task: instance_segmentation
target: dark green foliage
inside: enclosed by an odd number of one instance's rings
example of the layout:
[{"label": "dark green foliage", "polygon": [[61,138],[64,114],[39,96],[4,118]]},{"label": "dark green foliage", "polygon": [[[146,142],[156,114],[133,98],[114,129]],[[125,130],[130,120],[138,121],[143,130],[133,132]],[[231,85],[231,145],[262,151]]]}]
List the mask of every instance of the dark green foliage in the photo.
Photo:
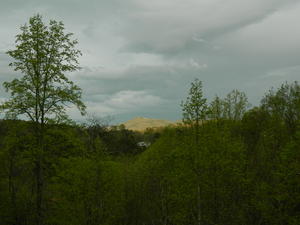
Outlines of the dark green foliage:
[{"label": "dark green foliage", "polygon": [[[105,146],[105,150],[107,154],[116,156],[121,155],[134,155],[143,151],[144,149],[138,146],[137,143],[141,141],[148,141],[149,137],[149,133],[144,134],[125,129],[125,126],[114,126],[108,127],[99,123],[97,124],[91,124],[87,126],[87,131],[90,137],[92,142],[97,139],[101,139],[101,141]],[[154,138],[150,139],[154,141]]]},{"label": "dark green foliage", "polygon": [[296,133],[297,126],[299,126],[300,114],[300,85],[296,81],[291,84],[286,83],[281,85],[281,86],[276,92],[273,88],[268,92],[262,100],[262,108],[270,114],[273,118],[278,120],[278,122],[283,122],[287,128],[290,134]]},{"label": "dark green foliage", "polygon": [[125,154],[135,154],[139,152],[140,150],[137,144],[138,142],[138,135],[136,132],[128,130],[123,126],[114,126],[109,129],[102,137],[102,139],[106,145],[109,153],[114,155]]}]

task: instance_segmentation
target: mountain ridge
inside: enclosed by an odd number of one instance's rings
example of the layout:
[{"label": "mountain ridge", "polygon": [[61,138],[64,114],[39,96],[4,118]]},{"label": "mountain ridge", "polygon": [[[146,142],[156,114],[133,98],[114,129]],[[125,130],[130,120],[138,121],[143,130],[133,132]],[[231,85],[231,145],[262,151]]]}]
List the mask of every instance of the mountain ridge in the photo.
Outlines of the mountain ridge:
[{"label": "mountain ridge", "polygon": [[144,131],[148,128],[160,128],[168,126],[177,124],[178,121],[174,121],[161,119],[148,118],[142,117],[136,117],[132,119],[122,123],[125,127],[125,128],[129,130],[140,131]]}]

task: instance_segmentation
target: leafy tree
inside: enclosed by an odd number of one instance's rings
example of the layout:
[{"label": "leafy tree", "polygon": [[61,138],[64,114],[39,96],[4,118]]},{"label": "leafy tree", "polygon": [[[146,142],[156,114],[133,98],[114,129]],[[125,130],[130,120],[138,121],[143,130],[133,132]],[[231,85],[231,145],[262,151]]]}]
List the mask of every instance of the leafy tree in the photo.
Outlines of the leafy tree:
[{"label": "leafy tree", "polygon": [[209,109],[209,117],[212,119],[218,119],[216,120],[223,118],[223,119],[236,120],[241,120],[247,109],[250,105],[248,102],[247,98],[245,93],[237,90],[234,90],[227,94],[227,96],[223,99],[219,98],[221,97],[216,96],[211,103]]},{"label": "leafy tree", "polygon": [[202,211],[203,208],[201,204],[202,196],[202,190],[200,176],[201,172],[200,169],[201,167],[199,158],[200,154],[199,155],[200,149],[199,141],[200,131],[200,126],[207,117],[208,115],[208,107],[206,102],[206,98],[204,98],[202,88],[202,83],[199,79],[195,79],[191,84],[191,88],[190,88],[188,97],[187,97],[186,101],[181,103],[183,114],[183,119],[184,123],[190,126],[194,131],[194,135],[195,145],[192,144],[191,149],[195,151],[191,155],[191,165],[197,176],[197,211],[196,215],[197,225],[201,225],[203,220]]},{"label": "leafy tree", "polygon": [[11,92],[11,98],[1,106],[2,110],[10,117],[16,117],[20,115],[24,115],[34,122],[35,126],[36,136],[35,170],[36,176],[36,205],[37,215],[36,224],[43,224],[42,218],[43,204],[43,188],[44,184],[43,177],[43,164],[44,140],[45,125],[51,122],[61,122],[67,120],[66,109],[67,104],[72,103],[84,114],[85,110],[85,106],[81,100],[81,89],[68,79],[65,73],[75,71],[79,69],[78,62],[78,58],[82,53],[75,48],[77,41],[72,39],[72,33],[64,33],[64,23],[51,20],[48,27],[43,23],[41,15],[35,15],[29,19],[29,25],[21,26],[21,33],[16,36],[16,49],[6,52],[15,60],[9,65],[24,75],[19,79],[15,79],[10,82],[4,82],[4,86],[7,92]]},{"label": "leafy tree", "polygon": [[1,135],[0,143],[1,147],[0,156],[0,197],[1,201],[0,206],[0,218],[1,224],[6,224],[17,225],[24,225],[32,220],[34,211],[32,210],[33,206],[30,194],[32,187],[32,163],[29,154],[33,136],[29,126],[22,121],[12,120],[1,121],[1,129],[5,129],[5,136]]},{"label": "leafy tree", "polygon": [[122,224],[124,202],[123,190],[124,184],[124,168],[122,164],[108,160],[103,160],[99,161],[82,157],[72,157],[67,159],[61,159],[57,167],[57,175],[53,180],[52,190],[57,195],[53,197],[53,212],[55,216],[49,218],[49,224],[62,224],[60,225],[71,224],[77,225],[86,224],[94,225],[103,224]]},{"label": "leafy tree", "polygon": [[216,96],[215,97],[211,103],[210,102],[209,112],[209,116],[211,119],[215,119],[217,120],[223,118],[223,113],[224,103],[222,99],[220,97]]},{"label": "leafy tree", "polygon": [[25,25],[21,27],[21,34],[16,35],[16,49],[8,51],[7,54],[12,57],[15,61],[9,64],[15,71],[19,71],[23,74],[22,78],[14,80],[10,82],[4,82],[5,91],[11,92],[11,98],[1,106],[8,116],[15,117],[19,115],[26,115],[34,122],[41,125],[54,120],[60,122],[66,119],[65,106],[68,102],[76,105],[83,114],[85,107],[81,100],[81,89],[66,77],[65,73],[75,71],[79,69],[77,60],[81,52],[75,48],[77,41],[71,39],[73,33],[64,33],[64,26],[62,22],[51,20],[48,28],[44,23],[40,14],[30,18],[29,25]]},{"label": "leafy tree", "polygon": [[185,102],[182,102],[181,105],[183,113],[183,121],[184,123],[189,125],[194,128],[195,128],[196,136],[196,142],[198,142],[199,131],[199,127],[202,122],[207,118],[208,111],[208,107],[206,102],[206,98],[204,98],[202,88],[202,83],[203,82],[198,79],[196,79],[191,83],[191,87],[189,91],[189,94]]},{"label": "leafy tree", "polygon": [[234,90],[227,94],[226,98],[224,100],[224,114],[225,118],[235,120],[241,120],[249,105],[246,94],[235,89],[236,90]]},{"label": "leafy tree", "polygon": [[283,121],[289,131],[290,134],[294,134],[297,130],[297,126],[299,126],[300,116],[300,86],[296,80],[294,83],[290,84],[286,83],[282,84],[280,88],[276,90],[272,89],[268,92],[262,100],[261,103],[262,108],[268,112],[275,118],[280,121]]},{"label": "leafy tree", "polygon": [[281,153],[281,162],[279,166],[278,179],[279,177],[279,184],[275,193],[274,196],[277,201],[278,211],[278,218],[281,223],[292,224],[300,224],[299,208],[300,209],[300,173],[300,131],[298,131],[291,142],[287,144]]}]

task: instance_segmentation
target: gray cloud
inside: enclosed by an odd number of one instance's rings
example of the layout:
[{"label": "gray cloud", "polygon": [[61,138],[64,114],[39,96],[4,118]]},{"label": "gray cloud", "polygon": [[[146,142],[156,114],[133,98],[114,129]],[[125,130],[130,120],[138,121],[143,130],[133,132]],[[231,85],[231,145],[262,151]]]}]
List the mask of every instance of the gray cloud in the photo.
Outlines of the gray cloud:
[{"label": "gray cloud", "polygon": [[[118,122],[136,116],[143,116],[178,120],[181,116],[180,101],[185,98],[191,81],[196,77],[203,79],[205,95],[210,99],[216,94],[224,95],[235,87],[247,93],[252,104],[258,104],[261,97],[271,86],[276,86],[285,81],[299,80],[300,64],[300,33],[296,23],[300,18],[300,4],[298,0],[185,0],[117,0],[105,1],[55,0],[51,1],[29,0],[12,0],[1,2],[0,13],[0,83],[20,75],[7,66],[11,59],[3,53],[14,47],[14,37],[19,31],[19,26],[27,22],[29,17],[36,13],[41,13],[46,21],[50,19],[62,20],[65,24],[67,32],[72,32],[79,41],[79,47],[84,55],[79,59],[83,70],[67,75],[83,89],[83,97],[89,112],[101,115],[115,115]],[[72,107],[69,112],[73,119],[81,118]],[[8,95],[0,88],[1,99]]]},{"label": "gray cloud", "polygon": [[154,52],[172,54],[182,51],[194,43],[194,37],[212,39],[237,30],[254,23],[258,23],[278,10],[283,7],[296,2],[295,0],[282,1],[278,0],[263,0],[241,1],[237,0],[221,1],[216,0],[206,1],[199,1],[189,0],[184,2],[175,0],[156,1],[149,3],[145,1],[139,1],[141,6],[140,10],[130,15],[129,18],[130,23],[122,33],[128,41],[127,46],[124,48],[129,51],[140,52]]}]

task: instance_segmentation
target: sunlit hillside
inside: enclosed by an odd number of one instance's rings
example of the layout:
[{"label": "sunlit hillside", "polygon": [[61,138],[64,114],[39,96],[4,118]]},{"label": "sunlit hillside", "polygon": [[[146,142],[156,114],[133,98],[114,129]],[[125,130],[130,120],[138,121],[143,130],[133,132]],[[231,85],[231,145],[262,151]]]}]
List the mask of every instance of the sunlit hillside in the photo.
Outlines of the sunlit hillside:
[{"label": "sunlit hillside", "polygon": [[148,128],[159,128],[171,125],[175,125],[176,123],[177,122],[173,121],[158,119],[154,119],[141,117],[137,117],[123,123],[128,130],[141,131],[143,131],[147,129]]}]

